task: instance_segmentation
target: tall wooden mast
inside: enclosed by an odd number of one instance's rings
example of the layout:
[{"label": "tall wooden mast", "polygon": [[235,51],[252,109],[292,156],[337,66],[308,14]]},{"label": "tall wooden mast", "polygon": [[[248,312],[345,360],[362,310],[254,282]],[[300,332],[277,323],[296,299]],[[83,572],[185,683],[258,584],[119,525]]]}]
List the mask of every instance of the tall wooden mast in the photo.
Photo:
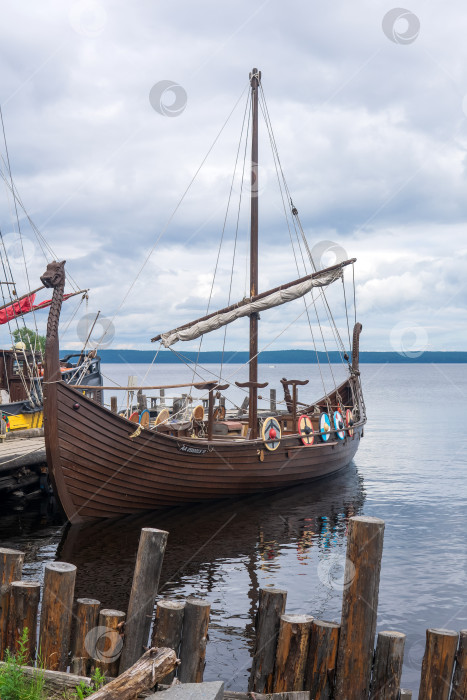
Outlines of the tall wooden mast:
[{"label": "tall wooden mast", "polygon": [[[258,184],[258,94],[261,74],[256,67],[250,74],[250,80],[252,95],[252,138],[251,161],[251,220],[250,243],[250,296],[258,295],[258,197],[259,191]],[[257,438],[257,401],[258,389],[256,385],[258,381],[258,313],[252,313],[250,318],[249,367],[249,424],[252,439]]]}]

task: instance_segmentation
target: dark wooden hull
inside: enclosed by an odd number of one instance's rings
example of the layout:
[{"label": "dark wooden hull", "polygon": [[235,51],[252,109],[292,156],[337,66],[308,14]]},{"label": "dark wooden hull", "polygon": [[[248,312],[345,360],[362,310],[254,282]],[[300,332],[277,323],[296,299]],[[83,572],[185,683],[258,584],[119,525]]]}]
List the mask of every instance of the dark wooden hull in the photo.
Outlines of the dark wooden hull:
[{"label": "dark wooden hull", "polygon": [[[69,520],[74,523],[91,519],[109,517],[177,504],[222,498],[274,489],[321,478],[334,473],[348,465],[357,451],[363,430],[363,422],[355,426],[354,435],[304,447],[297,435],[284,436],[278,449],[274,453],[265,449],[262,440],[232,442],[217,440],[210,443],[199,439],[178,438],[166,434],[143,430],[139,436],[130,439],[136,425],[112,413],[61,382],[47,384],[45,395],[45,436],[50,477],[57,496]],[[179,450],[183,445],[208,449],[204,454],[190,454]],[[348,387],[346,383],[339,388],[341,393]]]}]

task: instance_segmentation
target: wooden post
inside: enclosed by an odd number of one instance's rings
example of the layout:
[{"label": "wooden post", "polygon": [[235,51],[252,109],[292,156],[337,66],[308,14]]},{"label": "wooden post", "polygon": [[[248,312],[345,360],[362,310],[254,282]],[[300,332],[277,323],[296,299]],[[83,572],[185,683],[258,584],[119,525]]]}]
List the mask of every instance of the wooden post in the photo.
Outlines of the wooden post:
[{"label": "wooden post", "polygon": [[305,679],[304,689],[310,691],[310,697],[314,700],[329,700],[333,693],[340,625],[336,623],[317,620],[313,620],[311,627],[309,649]]},{"label": "wooden post", "polygon": [[376,626],[379,584],[384,532],[384,520],[369,516],[355,516],[349,519],[349,530],[347,546],[341,626],[337,658],[335,700],[359,700],[368,696],[370,684]]},{"label": "wooden post", "polygon": [[162,648],[160,649],[150,649],[130,668],[120,676],[91,695],[93,700],[133,700],[144,691],[151,689],[157,683],[175,668],[177,661],[175,651]]},{"label": "wooden post", "polygon": [[183,625],[180,653],[181,664],[178,673],[178,677],[181,683],[199,683],[203,681],[210,610],[210,603],[193,597],[189,597],[186,602]]},{"label": "wooden post", "polygon": [[138,409],[140,412],[146,409],[147,409],[147,399],[146,395],[143,394],[141,389],[139,389],[137,393],[137,403]]},{"label": "wooden post", "polygon": [[294,433],[298,433],[297,407],[297,387],[295,383],[294,382],[292,389],[292,394],[293,416],[293,429]]},{"label": "wooden post", "polygon": [[101,604],[98,600],[86,598],[82,598],[77,600],[73,638],[72,651],[72,665],[73,673],[83,676],[89,675],[91,671],[91,658],[96,647],[96,640],[93,636],[93,630],[95,630],[98,624],[99,610]]},{"label": "wooden post", "polygon": [[274,693],[280,692],[299,691],[303,690],[305,678],[305,671],[308,652],[310,630],[313,619],[312,615],[298,615],[282,614],[281,619],[276,658],[273,689]]},{"label": "wooden post", "polygon": [[259,603],[255,621],[256,635],[255,646],[249,683],[247,690],[262,693],[272,693],[275,661],[281,616],[285,611],[287,591],[270,587],[259,590]]},{"label": "wooden post", "polygon": [[107,677],[118,677],[120,660],[123,643],[123,626],[125,617],[125,613],[121,611],[110,609],[104,609],[100,611],[96,641],[96,653],[94,657],[96,660],[96,667],[103,671]]},{"label": "wooden post", "polygon": [[[156,615],[152,638],[151,646],[155,648],[165,647],[173,649],[178,657],[181,640],[185,606],[185,602],[176,600],[164,599],[157,602]],[[161,682],[168,684],[172,682],[174,675],[174,671]]]},{"label": "wooden post", "polygon": [[276,408],[276,389],[270,389],[270,411],[274,413],[277,409]]},{"label": "wooden post", "polygon": [[213,389],[210,389],[209,392],[208,415],[208,440],[212,442],[213,434],[213,425],[214,403],[214,393]]},{"label": "wooden post", "polygon": [[11,653],[16,653],[19,649],[18,641],[21,637],[26,627],[28,630],[28,662],[34,663],[36,650],[37,622],[37,618],[40,595],[40,582],[34,581],[17,581],[12,583],[10,588],[9,611],[9,615],[7,637],[7,647]]},{"label": "wooden post", "polygon": [[71,628],[73,600],[76,574],[76,569],[74,565],[62,562],[50,562],[45,565],[44,587],[41,614],[39,644],[42,662],[45,668],[58,671],[66,671],[68,664],[68,656]]},{"label": "wooden post", "polygon": [[164,407],[165,405],[165,389],[160,389],[160,401],[161,407]]},{"label": "wooden post", "polygon": [[404,649],[406,635],[395,631],[383,631],[378,634],[371,685],[371,691],[370,695],[373,700],[399,700],[400,684],[402,672]]},{"label": "wooden post", "polygon": [[24,553],[16,550],[5,548],[0,548],[0,660],[4,659],[4,654],[7,642],[8,611],[9,603],[9,596],[10,586],[13,581],[17,581],[21,579],[24,557]]},{"label": "wooden post", "polygon": [[141,532],[128,609],[124,644],[120,662],[120,673],[124,672],[137,661],[147,646],[153,611],[155,597],[157,593],[161,569],[168,536],[168,532],[152,528],[143,528]]},{"label": "wooden post", "polygon": [[461,630],[459,637],[459,644],[457,652],[452,687],[450,699],[452,700],[459,700],[462,698],[467,698],[467,630]]},{"label": "wooden post", "polygon": [[418,696],[419,700],[448,700],[459,635],[454,631],[442,629],[428,629],[426,633],[426,644],[424,657],[422,663],[420,690]]},{"label": "wooden post", "polygon": [[117,396],[111,396],[111,412],[115,414],[117,414],[118,410]]}]

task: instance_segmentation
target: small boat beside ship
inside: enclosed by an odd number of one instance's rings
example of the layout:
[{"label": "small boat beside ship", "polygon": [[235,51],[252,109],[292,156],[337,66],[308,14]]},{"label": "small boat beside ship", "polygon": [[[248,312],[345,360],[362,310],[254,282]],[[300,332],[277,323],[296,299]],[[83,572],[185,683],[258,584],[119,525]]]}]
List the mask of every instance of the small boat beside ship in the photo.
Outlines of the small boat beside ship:
[{"label": "small boat beside ship", "polygon": [[[323,269],[316,265],[304,240],[309,256],[307,274],[263,292],[258,290],[258,121],[261,74],[254,68],[250,75],[251,161],[250,234],[250,296],[238,302],[155,336],[152,340],[167,348],[180,341],[191,341],[244,317],[249,318],[249,344],[248,381],[235,383],[246,395],[244,410],[235,417],[225,411],[224,403],[229,383],[225,377],[150,388],[154,389],[193,388],[204,392],[205,404],[191,408],[188,400],[180,411],[160,406],[154,421],[148,412],[121,415],[92,400],[87,391],[64,382],[61,374],[58,329],[65,284],[65,263],[51,262],[40,281],[54,292],[48,320],[44,374],[44,424],[49,475],[56,495],[69,521],[76,523],[178,504],[270,491],[326,477],[346,467],[356,454],[363,434],[366,416],[359,370],[359,339],[362,327],[355,321],[351,339],[347,302],[345,308],[349,340],[348,353],[342,345],[342,362],[348,376],[310,404],[298,400],[299,387],[307,384],[308,380],[282,379],[284,398],[276,410],[262,411],[258,409],[259,391],[268,385],[258,378],[258,346],[259,313],[302,298],[308,318],[319,300],[323,302],[333,333],[340,337],[326,297],[326,289],[336,282],[344,283],[344,271],[353,269],[355,259],[343,260]],[[291,214],[299,223],[298,212],[291,202]]]},{"label": "small boat beside ship", "polygon": [[[43,425],[43,407],[42,398],[43,358],[40,353],[33,353],[27,350],[23,343],[19,342],[10,349],[0,349],[0,388],[1,433],[18,432],[34,429],[41,429]],[[64,356],[60,361],[60,369],[62,378],[65,382],[75,384],[80,382],[86,387],[96,387],[96,399],[99,400],[99,388],[102,384],[102,378],[100,370],[100,356],[89,356],[89,352]],[[71,363],[74,357],[79,358]]]}]

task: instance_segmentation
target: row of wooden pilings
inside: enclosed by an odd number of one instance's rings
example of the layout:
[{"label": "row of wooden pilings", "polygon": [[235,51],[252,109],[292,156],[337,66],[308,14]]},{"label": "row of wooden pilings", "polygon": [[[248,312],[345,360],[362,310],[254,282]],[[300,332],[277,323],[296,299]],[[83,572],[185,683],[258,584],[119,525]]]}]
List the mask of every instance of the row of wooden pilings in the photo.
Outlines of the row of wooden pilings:
[{"label": "row of wooden pilings", "polygon": [[[385,522],[376,518],[357,516],[350,518],[344,579],[341,624],[317,620],[310,615],[290,615],[285,613],[287,591],[270,588],[261,589],[256,620],[256,640],[248,691],[260,693],[309,691],[311,700],[396,700],[413,697],[411,691],[400,689],[405,641],[405,635],[399,631],[380,631],[375,644],[379,585]],[[46,565],[39,629],[41,663],[48,669],[66,671],[69,666],[76,674],[88,674],[96,665],[112,677],[127,671],[146,650],[150,637],[152,647],[173,649],[180,658],[177,675],[180,682],[199,682],[203,679],[210,608],[209,602],[194,598],[181,601],[163,599],[158,601],[153,628],[154,606],[168,533],[146,527],[141,533],[127,615],[120,611],[101,609],[98,600],[80,598],[73,607],[76,566],[56,561]],[[458,633],[450,630],[428,629],[422,665],[419,700],[467,700],[467,629]],[[0,659],[7,647],[14,652],[24,627],[36,631],[40,591],[40,582],[21,581],[23,553],[0,548]],[[31,659],[35,655],[36,635],[32,634],[29,639]],[[172,681],[174,674],[172,670],[163,682]]]},{"label": "row of wooden pilings", "polygon": [[[193,597],[183,600],[161,600],[157,603],[156,616],[151,633],[151,625],[168,532],[144,527],[141,534],[127,613],[111,609],[101,609],[100,601],[90,598],[82,598],[74,602],[74,592],[77,569],[74,565],[62,562],[49,562],[45,566],[41,608],[39,613],[41,583],[36,581],[21,580],[24,554],[18,550],[0,549],[0,660],[4,659],[6,649],[16,653],[24,627],[29,629],[28,653],[34,663],[37,648],[41,665],[47,670],[65,672],[69,669],[75,674],[85,676],[98,667],[109,677],[116,677],[131,667],[149,647],[175,649],[180,657],[177,673],[180,682],[199,682],[203,680],[210,607],[207,601]],[[173,671],[164,682],[174,678]]]},{"label": "row of wooden pilings", "polygon": [[[395,700],[412,698],[412,691],[400,688],[406,635],[398,631],[380,631],[375,644],[380,573],[383,545],[384,521],[373,517],[357,516],[350,518],[344,578],[341,624],[313,619],[312,615],[287,615],[285,611],[287,592],[273,588],[261,589],[256,624],[256,644],[248,690],[264,693],[291,691],[310,691],[310,700]],[[458,700],[467,698],[467,630],[458,632],[442,629],[428,629],[426,635],[426,645],[421,672],[419,700]]]}]

